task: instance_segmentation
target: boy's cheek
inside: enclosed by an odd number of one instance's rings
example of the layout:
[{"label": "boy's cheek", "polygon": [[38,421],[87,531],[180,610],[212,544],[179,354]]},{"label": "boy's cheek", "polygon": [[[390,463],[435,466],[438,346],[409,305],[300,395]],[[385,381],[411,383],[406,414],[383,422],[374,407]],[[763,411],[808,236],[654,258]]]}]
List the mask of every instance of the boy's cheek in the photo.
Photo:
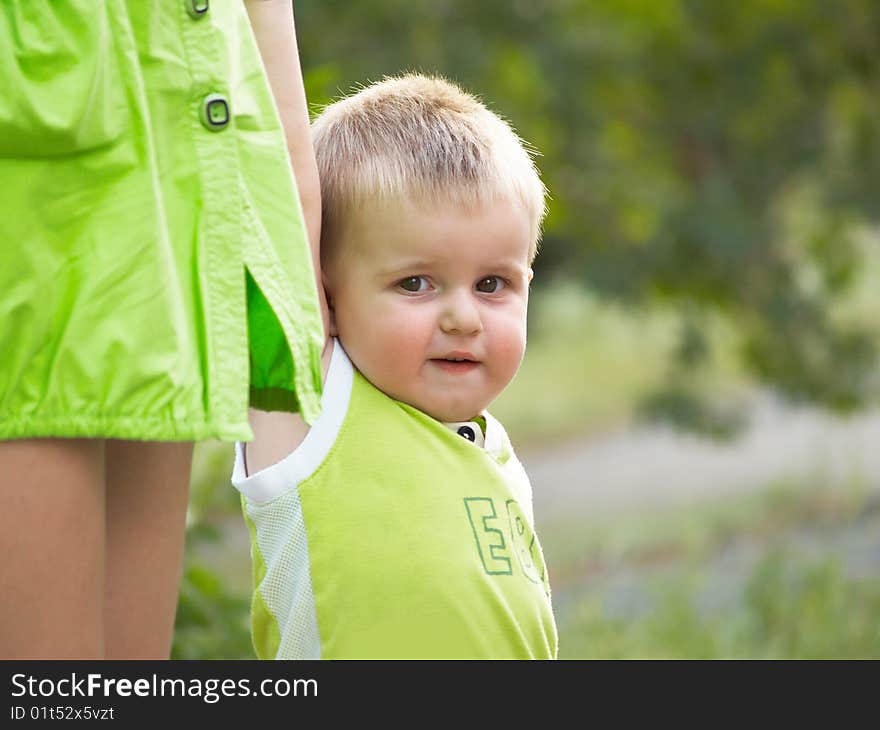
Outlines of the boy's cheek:
[{"label": "boy's cheek", "polygon": [[[430,339],[430,330],[426,330],[423,318],[414,313],[410,308],[389,306],[376,302],[376,306],[366,307],[355,321],[350,322],[344,333],[357,340],[363,349],[381,361],[383,369],[394,371],[411,366],[413,362],[420,361]],[[364,311],[369,311],[368,317]]]},{"label": "boy's cheek", "polygon": [[508,381],[512,379],[522,363],[525,351],[525,339],[517,338],[506,343],[502,350],[503,368],[506,373]]},{"label": "boy's cheek", "polygon": [[526,324],[524,318],[512,317],[498,334],[495,340],[495,354],[498,360],[499,372],[508,382],[513,378],[523,359],[526,347]]},{"label": "boy's cheek", "polygon": [[521,340],[524,348],[527,328],[527,307],[525,301],[520,301],[505,309],[497,312],[493,322],[489,323],[496,329],[496,333],[499,339],[512,340]]}]

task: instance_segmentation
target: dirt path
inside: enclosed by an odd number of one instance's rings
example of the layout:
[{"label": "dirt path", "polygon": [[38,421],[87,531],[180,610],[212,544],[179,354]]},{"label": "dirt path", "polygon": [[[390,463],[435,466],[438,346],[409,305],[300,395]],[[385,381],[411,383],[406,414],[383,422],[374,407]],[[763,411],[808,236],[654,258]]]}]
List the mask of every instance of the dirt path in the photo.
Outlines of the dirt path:
[{"label": "dirt path", "polygon": [[627,431],[519,455],[533,483],[535,510],[545,521],[577,511],[601,512],[642,509],[761,489],[781,482],[827,485],[841,487],[857,483],[869,490],[880,490],[880,412],[875,411],[844,419],[813,410],[792,408],[766,397],[757,405],[747,430],[732,442],[717,442],[675,432],[667,428],[641,426]]}]

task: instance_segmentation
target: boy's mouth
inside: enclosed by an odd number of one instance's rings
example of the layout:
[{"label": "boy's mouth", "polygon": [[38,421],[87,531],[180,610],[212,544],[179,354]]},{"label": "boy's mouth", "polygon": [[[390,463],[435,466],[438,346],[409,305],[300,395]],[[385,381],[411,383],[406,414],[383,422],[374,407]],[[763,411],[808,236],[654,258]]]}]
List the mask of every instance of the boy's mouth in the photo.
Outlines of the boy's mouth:
[{"label": "boy's mouth", "polygon": [[469,372],[478,367],[480,363],[476,360],[472,354],[467,352],[452,352],[441,358],[432,358],[431,362],[438,366],[443,371],[454,374],[461,374]]}]

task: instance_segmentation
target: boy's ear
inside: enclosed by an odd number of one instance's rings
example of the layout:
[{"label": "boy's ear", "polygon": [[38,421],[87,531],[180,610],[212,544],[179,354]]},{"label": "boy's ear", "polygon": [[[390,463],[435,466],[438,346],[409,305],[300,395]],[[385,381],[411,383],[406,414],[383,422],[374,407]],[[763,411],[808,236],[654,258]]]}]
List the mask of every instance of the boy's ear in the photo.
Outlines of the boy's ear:
[{"label": "boy's ear", "polygon": [[531,266],[528,270],[528,281],[530,284],[534,276],[534,272]]},{"label": "boy's ear", "polygon": [[336,325],[335,312],[335,301],[331,291],[328,274],[324,271],[322,271],[322,282],[327,302],[329,321],[329,335],[333,337],[338,336],[338,330]]}]

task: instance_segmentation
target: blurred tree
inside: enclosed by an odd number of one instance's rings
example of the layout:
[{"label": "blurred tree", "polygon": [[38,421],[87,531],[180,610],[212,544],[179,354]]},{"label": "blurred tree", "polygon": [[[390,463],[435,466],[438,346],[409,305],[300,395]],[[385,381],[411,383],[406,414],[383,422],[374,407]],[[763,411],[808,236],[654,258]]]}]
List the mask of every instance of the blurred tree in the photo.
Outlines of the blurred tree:
[{"label": "blurred tree", "polygon": [[461,0],[298,0],[296,9],[310,101],[322,104],[358,85],[409,69],[445,75],[482,97],[540,151],[539,165],[552,198],[536,283],[572,271],[587,286],[624,301],[682,304],[688,320],[681,362],[693,367],[706,353],[695,311],[719,310],[736,323],[742,335],[742,356],[752,374],[791,397],[816,401],[840,409],[851,409],[875,395],[876,325],[834,316],[834,309],[856,279],[865,252],[852,233],[877,221],[880,178],[880,70],[880,5],[871,0],[742,0],[736,3],[685,0],[484,0],[478,4]]}]

